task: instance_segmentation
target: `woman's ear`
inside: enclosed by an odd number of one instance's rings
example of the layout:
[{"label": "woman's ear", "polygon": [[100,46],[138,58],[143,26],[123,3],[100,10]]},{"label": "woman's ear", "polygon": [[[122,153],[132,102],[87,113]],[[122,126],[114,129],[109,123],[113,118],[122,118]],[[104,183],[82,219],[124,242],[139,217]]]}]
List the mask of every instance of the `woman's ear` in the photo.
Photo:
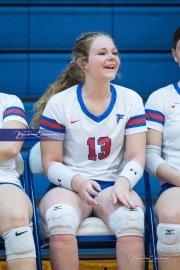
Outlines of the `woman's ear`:
[{"label": "woman's ear", "polygon": [[79,58],[77,61],[78,64],[80,68],[84,71],[88,68],[87,67],[86,63],[84,59]]}]

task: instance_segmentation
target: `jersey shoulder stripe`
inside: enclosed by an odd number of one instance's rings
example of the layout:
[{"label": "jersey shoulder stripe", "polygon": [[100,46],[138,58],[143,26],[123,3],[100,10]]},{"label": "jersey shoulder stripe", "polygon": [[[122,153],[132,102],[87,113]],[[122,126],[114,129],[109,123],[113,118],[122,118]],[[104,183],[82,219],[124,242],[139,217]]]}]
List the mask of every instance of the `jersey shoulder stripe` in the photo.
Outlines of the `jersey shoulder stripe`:
[{"label": "jersey shoulder stripe", "polygon": [[13,116],[13,115],[22,117],[22,118],[26,119],[26,116],[24,110],[22,108],[15,106],[11,106],[13,107],[8,107],[3,114],[3,119],[4,119],[9,116]]},{"label": "jersey shoulder stripe", "polygon": [[56,120],[46,117],[42,115],[42,117],[40,123],[40,127],[45,129],[61,133],[65,133],[65,126],[61,124],[59,124]]},{"label": "jersey shoulder stripe", "polygon": [[141,114],[141,115],[134,116],[130,118],[126,125],[126,129],[139,127],[142,126],[146,126],[146,121],[145,114]]},{"label": "jersey shoulder stripe", "polygon": [[164,125],[165,121],[165,117],[164,116],[161,112],[154,110],[149,109],[145,109],[146,116],[146,120],[149,121],[157,122],[163,125]]}]

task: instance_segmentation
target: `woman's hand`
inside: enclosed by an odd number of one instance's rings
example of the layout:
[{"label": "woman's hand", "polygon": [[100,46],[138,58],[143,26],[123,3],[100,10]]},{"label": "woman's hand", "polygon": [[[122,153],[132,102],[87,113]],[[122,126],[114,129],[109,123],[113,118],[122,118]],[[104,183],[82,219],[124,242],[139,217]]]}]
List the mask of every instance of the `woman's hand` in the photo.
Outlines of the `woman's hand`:
[{"label": "woman's hand", "polygon": [[118,177],[111,191],[111,197],[115,205],[115,202],[116,204],[118,200],[124,205],[131,208],[135,208],[139,206],[139,204],[132,199],[130,191],[131,188],[130,183],[125,177]]},{"label": "woman's hand", "polygon": [[77,192],[82,200],[84,200],[87,205],[89,205],[93,206],[99,204],[101,204],[95,200],[95,199],[90,196],[93,195],[96,197],[99,197],[99,195],[97,191],[95,191],[95,189],[99,191],[102,190],[97,182],[92,180],[86,179],[80,175],[77,175],[73,177],[72,183],[72,187],[73,191]]}]

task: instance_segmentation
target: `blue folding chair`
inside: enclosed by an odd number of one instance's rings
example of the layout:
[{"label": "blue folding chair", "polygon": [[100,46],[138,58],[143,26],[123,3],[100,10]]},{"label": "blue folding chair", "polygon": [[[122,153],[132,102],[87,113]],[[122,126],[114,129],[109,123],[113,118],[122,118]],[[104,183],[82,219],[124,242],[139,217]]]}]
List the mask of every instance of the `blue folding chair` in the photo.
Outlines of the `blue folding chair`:
[{"label": "blue folding chair", "polygon": [[[76,235],[78,243],[79,252],[81,257],[85,259],[90,258],[100,259],[104,258],[111,259],[116,259],[116,238],[111,231],[106,225],[100,218],[93,217],[89,217],[84,220],[78,230]],[[42,162],[41,160],[40,143],[38,142],[28,153],[26,165],[27,169],[27,178],[29,190],[29,196],[32,202],[33,208],[33,213],[34,235],[36,247],[37,257],[37,262],[38,270],[42,270],[42,252],[44,248],[48,249],[49,243],[49,238],[44,239],[42,231],[43,231],[43,223],[38,215],[38,210],[36,204],[36,198],[34,188],[34,176],[43,174]],[[146,213],[145,217],[147,229],[145,227],[145,241],[147,242],[145,245],[145,253],[147,258],[149,258],[149,241],[154,237],[153,220],[153,213],[148,210],[152,208],[151,198],[151,194],[147,192],[151,190],[147,187],[146,187],[148,202],[148,206],[146,206]],[[148,260],[146,260],[145,265],[145,269],[148,270]],[[155,252],[155,239],[153,243],[154,251]],[[145,180],[145,187],[147,185]],[[151,212],[151,219],[149,218]],[[155,259],[155,253],[153,255]],[[158,268],[154,268],[155,270]]]},{"label": "blue folding chair", "polygon": [[[157,245],[157,240],[156,229],[155,225],[153,209],[152,204],[151,188],[150,185],[149,175],[145,170],[144,172],[144,181],[146,198],[145,215],[145,258],[149,258],[149,247],[150,247],[149,243],[151,244],[151,248],[153,265],[154,270],[158,270],[157,251],[156,247]],[[149,269],[148,268],[148,264],[145,265],[145,270]]]}]

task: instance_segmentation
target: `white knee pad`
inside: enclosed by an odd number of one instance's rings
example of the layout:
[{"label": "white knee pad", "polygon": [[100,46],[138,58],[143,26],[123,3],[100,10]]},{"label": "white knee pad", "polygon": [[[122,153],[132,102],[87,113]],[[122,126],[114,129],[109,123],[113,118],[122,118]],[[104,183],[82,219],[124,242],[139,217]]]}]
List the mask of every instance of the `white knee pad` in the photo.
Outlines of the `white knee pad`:
[{"label": "white knee pad", "polygon": [[144,226],[144,213],[141,208],[134,208],[136,209],[129,208],[125,206],[119,207],[116,211],[111,214],[108,220],[109,227],[116,236],[117,237],[132,235],[134,235],[143,236]]},{"label": "white knee pad", "polygon": [[157,250],[158,254],[162,256],[169,256],[167,257],[179,256],[180,254],[180,225],[178,224],[174,224],[160,223],[157,227],[157,237],[158,235]]},{"label": "white knee pad", "polygon": [[79,215],[75,208],[69,205],[65,204],[59,204],[53,206],[47,210],[45,218],[48,229],[50,233],[50,235],[61,234],[76,234],[76,231],[79,226],[80,222]]},{"label": "white knee pad", "polygon": [[36,255],[34,241],[31,228],[29,227],[18,227],[20,228],[15,228],[4,233],[3,235],[4,241],[5,239],[6,259],[7,261],[15,259],[28,258],[36,258]]}]

